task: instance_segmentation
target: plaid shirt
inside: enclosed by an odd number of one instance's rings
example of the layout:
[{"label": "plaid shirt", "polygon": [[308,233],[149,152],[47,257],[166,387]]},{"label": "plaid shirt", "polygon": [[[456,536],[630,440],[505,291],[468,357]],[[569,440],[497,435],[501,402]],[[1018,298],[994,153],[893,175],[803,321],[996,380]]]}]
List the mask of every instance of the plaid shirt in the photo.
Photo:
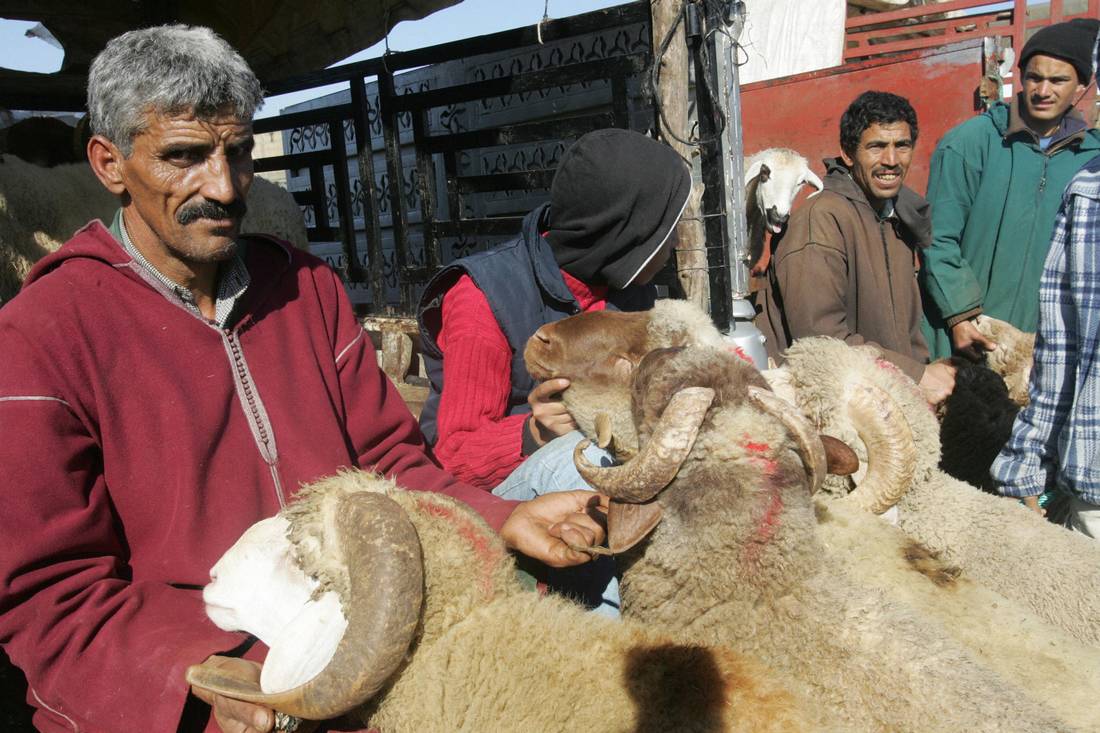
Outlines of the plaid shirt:
[{"label": "plaid shirt", "polygon": [[992,465],[992,476],[1002,484],[1001,493],[1016,497],[1034,496],[1056,486],[1069,491],[1090,504],[1100,505],[1100,156],[1085,165],[1066,189],[1040,285],[1040,313],[1029,392],[1030,404],[1017,415],[1011,438]]}]

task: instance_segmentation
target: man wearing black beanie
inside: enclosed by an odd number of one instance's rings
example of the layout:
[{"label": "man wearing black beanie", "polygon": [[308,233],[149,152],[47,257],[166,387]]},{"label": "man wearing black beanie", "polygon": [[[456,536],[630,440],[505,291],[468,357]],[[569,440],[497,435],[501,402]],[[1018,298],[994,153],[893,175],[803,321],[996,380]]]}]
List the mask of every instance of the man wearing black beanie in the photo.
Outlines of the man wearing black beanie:
[{"label": "man wearing black beanie", "polygon": [[[519,236],[490,250],[465,257],[443,268],[427,285],[418,310],[425,362],[432,388],[421,416],[421,426],[444,468],[469,483],[511,500],[586,486],[573,465],[572,448],[582,437],[558,396],[569,382],[559,378],[535,385],[522,359],[526,341],[543,325],[582,311],[610,308],[641,310],[652,306],[655,292],[649,282],[668,260],[675,242],[674,230],[692,188],[688,165],[669,147],[639,133],[620,129],[606,129],[585,134],[562,154],[551,185],[550,200],[527,215]],[[602,612],[616,613],[617,594],[606,578],[592,581],[586,598]],[[592,563],[596,572],[614,566],[605,562]],[[590,448],[589,459],[599,464],[603,458]]]},{"label": "man wearing black beanie", "polygon": [[1004,320],[1027,332],[1037,328],[1039,282],[1063,191],[1074,173],[1100,152],[1100,132],[1091,129],[1073,106],[1082,99],[1093,75],[1093,53],[1100,21],[1081,18],[1040,28],[1027,42],[1019,53],[1019,91],[1010,104],[996,103],[988,112],[963,123],[944,136],[932,157],[927,198],[932,207],[933,244],[925,250],[920,278],[925,293],[926,336],[933,359],[950,355],[953,351],[975,358],[995,345],[977,331],[972,319],[982,313]]}]

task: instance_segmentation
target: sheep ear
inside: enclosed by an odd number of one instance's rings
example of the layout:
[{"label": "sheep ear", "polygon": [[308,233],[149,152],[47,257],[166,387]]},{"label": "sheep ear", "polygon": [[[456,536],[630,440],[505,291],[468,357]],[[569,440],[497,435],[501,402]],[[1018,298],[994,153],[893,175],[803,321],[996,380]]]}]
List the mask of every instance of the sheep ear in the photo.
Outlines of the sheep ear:
[{"label": "sheep ear", "polygon": [[596,414],[595,424],[596,434],[596,444],[600,449],[605,449],[611,444],[613,436],[612,437],[610,418],[607,413],[601,413]]},{"label": "sheep ear", "polygon": [[347,620],[342,612],[337,594],[330,591],[314,601],[309,601],[273,642],[261,671],[260,684],[263,690],[270,693],[279,693],[303,684],[312,679],[328,665],[340,643],[347,628]]},{"label": "sheep ear", "polygon": [[855,473],[859,467],[859,460],[857,454],[849,445],[838,439],[821,433],[820,440],[825,450],[827,463],[827,470],[829,474],[847,476]]},{"label": "sheep ear", "polygon": [[614,555],[627,551],[645,539],[661,521],[662,509],[658,503],[633,504],[610,500],[607,518],[608,547]]},{"label": "sheep ear", "polygon": [[814,187],[817,190],[809,196],[811,197],[815,196],[824,189],[824,185],[820,178],[811,170],[807,166],[804,170],[801,180],[803,184],[808,184]]},{"label": "sheep ear", "polygon": [[750,183],[760,175],[761,182],[767,180],[767,175],[771,172],[762,161],[756,161],[746,170],[744,179],[746,186]]}]

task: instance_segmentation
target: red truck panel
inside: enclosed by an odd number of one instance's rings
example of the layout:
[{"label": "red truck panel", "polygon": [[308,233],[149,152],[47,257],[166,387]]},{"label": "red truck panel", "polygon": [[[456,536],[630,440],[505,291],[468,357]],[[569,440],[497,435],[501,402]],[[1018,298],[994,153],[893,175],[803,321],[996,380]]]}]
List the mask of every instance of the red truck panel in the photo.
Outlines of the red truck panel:
[{"label": "red truck panel", "polygon": [[913,189],[923,194],[927,185],[929,160],[937,142],[951,128],[975,114],[976,89],[982,77],[983,59],[981,41],[971,41],[939,48],[850,63],[828,69],[745,85],[741,91],[745,157],[768,147],[790,147],[806,156],[817,173],[824,175],[820,159],[839,155],[839,121],[844,110],[860,93],[871,89],[896,93],[909,99],[918,116],[919,136],[912,165],[906,182]]}]

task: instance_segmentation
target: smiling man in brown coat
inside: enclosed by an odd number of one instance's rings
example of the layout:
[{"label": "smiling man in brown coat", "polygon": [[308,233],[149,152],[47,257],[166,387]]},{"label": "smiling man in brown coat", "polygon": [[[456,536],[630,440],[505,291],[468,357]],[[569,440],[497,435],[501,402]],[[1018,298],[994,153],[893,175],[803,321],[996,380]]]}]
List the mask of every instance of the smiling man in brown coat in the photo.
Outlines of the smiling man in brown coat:
[{"label": "smiling man in brown coat", "polygon": [[954,387],[954,368],[946,364],[927,364],[929,352],[921,331],[921,300],[916,278],[919,249],[929,244],[931,229],[929,206],[923,198],[904,185],[918,133],[916,115],[907,100],[894,94],[872,91],[863,93],[847,109],[840,124],[841,157],[825,161],[827,173],[823,192],[795,212],[773,255],[758,326],[766,336],[769,355],[778,358],[796,338],[829,335],[853,345],[871,344],[883,350],[884,357],[920,384],[929,402],[935,404],[946,398]]}]

